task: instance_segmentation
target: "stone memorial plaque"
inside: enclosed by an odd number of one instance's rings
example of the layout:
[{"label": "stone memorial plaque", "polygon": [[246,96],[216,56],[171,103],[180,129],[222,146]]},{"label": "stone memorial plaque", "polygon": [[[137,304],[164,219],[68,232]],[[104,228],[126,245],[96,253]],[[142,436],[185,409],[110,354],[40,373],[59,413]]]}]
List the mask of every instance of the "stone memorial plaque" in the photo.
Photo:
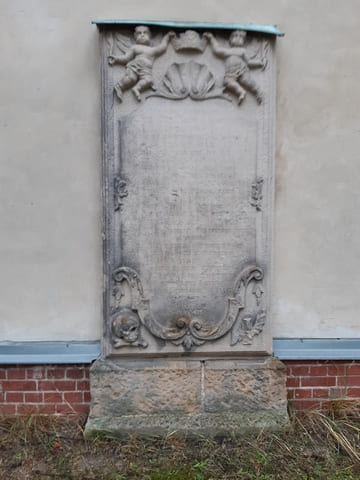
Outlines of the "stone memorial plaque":
[{"label": "stone memorial plaque", "polygon": [[271,291],[271,236],[274,184],[275,43],[267,28],[205,27],[195,29],[175,24],[175,32],[166,24],[152,26],[122,22],[100,23],[102,56],[104,255],[104,319],[102,355],[91,369],[92,406],[86,432],[102,429],[118,432],[157,433],[176,430],[206,433],[241,431],[248,428],[274,428],[287,422],[284,367],[271,358],[271,313],[269,307]]},{"label": "stone memorial plaque", "polygon": [[267,36],[237,30],[220,32],[186,30],[178,33],[161,29],[150,33],[149,27],[140,25],[132,29],[109,28],[102,34],[104,143],[105,253],[104,356],[119,356],[198,355],[238,355],[271,352],[269,296],[271,234],[273,191],[274,60],[272,39]]}]

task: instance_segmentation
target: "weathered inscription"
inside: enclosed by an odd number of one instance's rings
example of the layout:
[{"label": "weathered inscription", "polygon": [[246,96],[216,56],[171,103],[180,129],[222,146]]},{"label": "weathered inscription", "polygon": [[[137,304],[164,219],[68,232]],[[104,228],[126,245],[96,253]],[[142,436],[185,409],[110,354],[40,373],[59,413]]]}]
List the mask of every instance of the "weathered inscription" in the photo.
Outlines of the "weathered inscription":
[{"label": "weathered inscription", "polygon": [[[163,105],[154,123],[153,116],[154,107],[149,101],[120,125],[122,171],[127,179],[129,194],[123,214],[122,254],[124,264],[131,265],[138,271],[147,295],[151,300],[153,314],[163,323],[168,323],[178,315],[199,316],[214,324],[223,313],[226,300],[242,265],[255,258],[255,215],[249,204],[249,190],[256,166],[256,124],[254,120],[246,120],[245,128],[239,129],[242,114],[234,109],[221,115],[214,106],[194,103]],[[133,131],[142,133],[134,139]]]}]

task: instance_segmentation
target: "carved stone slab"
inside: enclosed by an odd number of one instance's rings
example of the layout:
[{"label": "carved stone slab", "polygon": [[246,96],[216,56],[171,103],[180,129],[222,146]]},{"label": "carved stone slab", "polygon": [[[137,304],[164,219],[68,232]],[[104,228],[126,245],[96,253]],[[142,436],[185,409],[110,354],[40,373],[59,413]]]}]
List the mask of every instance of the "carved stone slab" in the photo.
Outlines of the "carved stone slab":
[{"label": "carved stone slab", "polygon": [[273,195],[274,79],[275,71],[272,39],[239,31],[219,33],[189,30],[179,33],[163,30],[151,33],[147,27],[139,25],[133,30],[113,27],[102,31],[104,252],[104,319],[103,356],[234,356],[262,355],[271,353],[270,312],[269,308],[271,265],[271,232]]}]

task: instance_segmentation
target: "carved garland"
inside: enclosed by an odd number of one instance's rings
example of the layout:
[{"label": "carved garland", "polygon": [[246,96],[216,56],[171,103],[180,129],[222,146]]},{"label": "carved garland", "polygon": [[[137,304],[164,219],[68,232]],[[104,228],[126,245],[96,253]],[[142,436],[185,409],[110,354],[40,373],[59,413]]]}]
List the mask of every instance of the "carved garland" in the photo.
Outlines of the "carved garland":
[{"label": "carved garland", "polygon": [[121,298],[121,283],[126,282],[130,288],[131,296],[131,306],[125,308],[117,307],[111,317],[111,323],[113,342],[115,349],[127,346],[146,348],[148,346],[141,336],[141,326],[145,327],[152,335],[162,340],[169,341],[175,345],[182,345],[185,350],[190,351],[193,347],[201,345],[208,341],[214,341],[224,336],[231,331],[231,341],[229,345],[233,346],[238,343],[251,344],[254,336],[258,335],[263,329],[266,319],[266,313],[261,307],[255,312],[240,317],[238,313],[246,307],[246,294],[249,284],[253,284],[253,291],[259,307],[261,303],[261,296],[264,290],[261,285],[264,273],[258,265],[251,265],[244,268],[239,275],[235,283],[232,296],[227,298],[227,306],[223,317],[217,325],[208,327],[203,319],[182,317],[177,320],[173,327],[164,327],[152,316],[149,300],[145,298],[143,288],[138,275],[134,270],[128,267],[120,267],[114,271],[113,276],[116,286],[113,293],[115,297]]}]

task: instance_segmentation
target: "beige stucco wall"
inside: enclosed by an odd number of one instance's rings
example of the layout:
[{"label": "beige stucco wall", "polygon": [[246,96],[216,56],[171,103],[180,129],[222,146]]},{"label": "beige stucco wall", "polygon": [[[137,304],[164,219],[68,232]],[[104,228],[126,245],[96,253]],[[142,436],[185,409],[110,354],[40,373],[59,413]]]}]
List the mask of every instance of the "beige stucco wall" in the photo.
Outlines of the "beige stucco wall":
[{"label": "beige stucco wall", "polygon": [[0,202],[1,227],[0,248],[0,340],[92,340],[100,337],[102,284],[100,222],[100,108],[97,28],[89,23],[94,18],[120,18],[278,24],[287,36],[278,40],[278,96],[276,202],[274,253],[273,329],[276,337],[360,337],[358,316],[360,309],[360,196],[358,187],[360,175],[360,90],[358,86],[360,67],[360,4],[358,0],[348,0],[345,6],[333,0],[250,0],[194,1],[50,0],[0,0],[0,40],[1,50],[0,113],[1,177]]}]

